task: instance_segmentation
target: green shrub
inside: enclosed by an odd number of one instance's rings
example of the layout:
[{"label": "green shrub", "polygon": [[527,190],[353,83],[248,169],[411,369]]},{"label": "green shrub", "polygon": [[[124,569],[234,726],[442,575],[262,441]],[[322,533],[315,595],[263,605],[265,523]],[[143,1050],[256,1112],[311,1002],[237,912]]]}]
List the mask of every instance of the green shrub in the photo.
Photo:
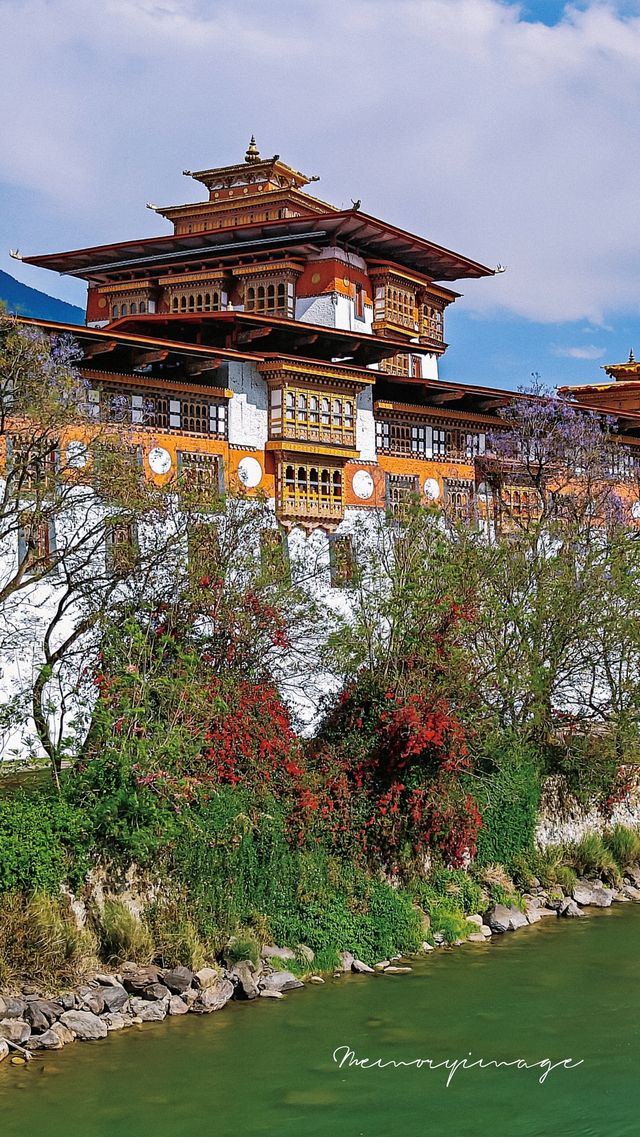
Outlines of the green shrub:
[{"label": "green shrub", "polygon": [[510,863],[517,854],[531,850],[533,846],[541,788],[541,764],[535,752],[515,735],[507,734],[493,739],[487,746],[480,763],[485,772],[479,786],[476,782],[474,792],[481,810],[482,826],[478,835],[476,860],[478,864],[496,863]]},{"label": "green shrub", "polygon": [[561,887],[564,893],[571,895],[577,880],[577,873],[571,866],[562,864],[557,867],[556,872],[556,884]]},{"label": "green shrub", "polygon": [[603,843],[610,852],[619,868],[622,870],[640,860],[640,830],[636,828],[629,828],[617,823],[603,834]]},{"label": "green shrub", "polygon": [[69,879],[72,884],[79,884],[88,869],[85,847],[87,836],[86,821],[78,810],[51,794],[38,793],[28,796],[19,792],[15,797],[0,798],[0,893],[13,891],[57,893],[63,880]]},{"label": "green shrub", "polygon": [[102,908],[96,913],[95,920],[101,958],[114,966],[129,960],[143,964],[150,963],[154,956],[154,944],[149,930],[145,925],[120,899],[106,899]]},{"label": "green shrub", "polygon": [[188,912],[188,901],[184,892],[181,896],[152,903],[145,912],[144,921],[149,929],[153,946],[153,957],[162,967],[173,967],[184,965],[195,971],[213,961],[213,955],[198,933],[196,926]]},{"label": "green shrub", "polygon": [[540,879],[534,869],[534,853],[521,852],[514,855],[510,862],[509,867],[510,873],[513,878],[515,886],[524,891],[528,891],[535,885],[535,881]]},{"label": "green shrub", "polygon": [[260,946],[254,934],[247,927],[240,927],[237,935],[232,937],[225,946],[223,953],[223,958],[228,967],[232,967],[237,963],[248,959],[257,966],[260,955]]},{"label": "green shrub", "polygon": [[79,928],[67,899],[53,897],[45,893],[35,893],[30,896],[19,893],[6,893],[0,899],[0,985],[11,985],[27,980],[37,983],[46,989],[55,990],[76,982],[95,965],[95,939],[89,930]]}]

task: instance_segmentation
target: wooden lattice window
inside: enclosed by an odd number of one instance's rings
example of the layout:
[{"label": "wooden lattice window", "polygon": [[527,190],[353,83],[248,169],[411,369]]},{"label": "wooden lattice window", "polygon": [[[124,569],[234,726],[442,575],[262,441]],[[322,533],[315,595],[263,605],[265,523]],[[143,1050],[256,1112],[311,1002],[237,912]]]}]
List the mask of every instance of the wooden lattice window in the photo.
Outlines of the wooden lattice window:
[{"label": "wooden lattice window", "polygon": [[386,474],[386,496],[387,508],[394,513],[401,512],[417,501],[420,490],[418,476]]},{"label": "wooden lattice window", "polygon": [[105,539],[107,564],[111,571],[119,575],[127,575],[133,572],[137,564],[139,553],[139,547],[136,527],[134,522],[108,521],[105,530]]},{"label": "wooden lattice window", "polygon": [[[355,445],[356,402],[354,395],[323,395],[308,388],[288,387],[272,389],[270,399],[270,427],[272,436],[280,437],[284,431],[284,437],[313,441],[331,442],[351,446]],[[282,412],[284,399],[284,417]]]},{"label": "wooden lattice window", "polygon": [[27,573],[38,571],[47,571],[51,565],[51,557],[56,547],[55,536],[55,521],[37,512],[24,511],[19,517],[18,532],[18,564]]},{"label": "wooden lattice window", "polygon": [[223,460],[221,455],[212,455],[207,453],[178,451],[178,475],[181,489],[202,508],[219,508],[224,490]]},{"label": "wooden lattice window", "polygon": [[344,506],[344,486],[342,468],[324,467],[312,463],[306,464],[288,463],[280,470],[279,485],[281,505],[289,512],[318,516],[327,515],[334,516],[342,513]]},{"label": "wooden lattice window", "polygon": [[43,494],[51,492],[55,484],[55,478],[59,463],[59,453],[55,444],[51,444],[46,438],[32,439],[19,435],[7,436],[6,442],[8,465],[11,478],[11,489],[14,494]]},{"label": "wooden lattice window", "polygon": [[356,561],[352,535],[334,534],[329,537],[330,570],[332,587],[341,588],[347,587],[355,581],[356,573]]},{"label": "wooden lattice window", "polygon": [[453,520],[469,520],[472,514],[473,506],[473,482],[464,480],[452,479],[445,479],[444,486],[444,499],[445,509],[449,517]]}]

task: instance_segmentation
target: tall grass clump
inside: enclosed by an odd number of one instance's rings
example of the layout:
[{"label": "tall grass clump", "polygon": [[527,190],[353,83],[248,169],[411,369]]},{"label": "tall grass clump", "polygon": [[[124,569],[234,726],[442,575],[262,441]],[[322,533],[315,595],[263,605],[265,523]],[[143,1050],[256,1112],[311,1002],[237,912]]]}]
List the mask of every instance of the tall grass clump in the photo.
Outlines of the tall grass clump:
[{"label": "tall grass clump", "polygon": [[603,836],[603,843],[610,853],[621,870],[640,861],[640,828],[629,828],[620,824],[616,824],[605,832]]},{"label": "tall grass clump", "polygon": [[79,928],[67,898],[51,897],[45,893],[35,893],[30,896],[20,893],[8,893],[0,897],[0,986],[9,986],[28,980],[50,990],[56,990],[75,983],[96,965],[96,939],[87,928]]},{"label": "tall grass clump", "polygon": [[150,963],[154,956],[154,944],[149,930],[141,920],[120,899],[106,899],[102,908],[94,916],[100,955],[108,964],[117,965],[129,960],[144,964]]},{"label": "tall grass clump", "polygon": [[593,876],[597,877],[616,885],[620,879],[619,869],[613,854],[598,834],[587,834],[578,841],[567,846],[566,860],[575,870],[579,876]]}]

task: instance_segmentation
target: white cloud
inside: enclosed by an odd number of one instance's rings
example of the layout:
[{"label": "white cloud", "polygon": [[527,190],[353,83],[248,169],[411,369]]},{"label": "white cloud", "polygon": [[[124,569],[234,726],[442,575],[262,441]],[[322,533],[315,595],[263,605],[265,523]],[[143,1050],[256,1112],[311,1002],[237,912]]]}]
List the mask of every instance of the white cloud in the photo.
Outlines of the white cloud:
[{"label": "white cloud", "polygon": [[560,357],[591,361],[599,359],[605,355],[607,349],[592,345],[586,346],[558,347],[554,349],[554,354]]},{"label": "white cloud", "polygon": [[[606,313],[639,311],[638,267],[640,256],[634,161],[640,150],[640,18],[625,7],[594,1],[584,11],[569,7],[555,27],[524,21],[517,7],[497,0],[328,0],[321,6],[309,0],[108,0],[97,6],[76,0],[5,0],[0,6],[4,122],[11,139],[0,151],[0,179],[8,189],[0,230],[2,248],[18,243],[26,253],[159,232],[162,223],[143,209],[146,200],[162,203],[194,199],[195,187],[179,171],[239,159],[253,130],[264,153],[278,152],[292,164],[324,176],[317,194],[340,205],[361,197],[365,209],[490,264],[507,263],[509,271],[496,279],[462,284],[468,310],[487,312],[496,307],[541,322],[584,319],[600,325]],[[59,281],[24,270],[28,282],[59,291]]]}]

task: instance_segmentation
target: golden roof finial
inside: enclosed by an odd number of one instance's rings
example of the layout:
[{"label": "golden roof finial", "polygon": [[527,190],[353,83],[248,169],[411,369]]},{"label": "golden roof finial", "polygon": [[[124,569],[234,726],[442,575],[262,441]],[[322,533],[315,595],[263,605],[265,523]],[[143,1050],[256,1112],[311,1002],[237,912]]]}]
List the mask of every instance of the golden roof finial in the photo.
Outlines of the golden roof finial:
[{"label": "golden roof finial", "polygon": [[629,363],[634,363],[636,362],[634,354],[633,349],[631,349],[629,355]]},{"label": "golden roof finial", "polygon": [[245,162],[250,163],[254,163],[260,161],[260,155],[256,143],[254,134],[252,134],[249,145],[245,154]]}]

